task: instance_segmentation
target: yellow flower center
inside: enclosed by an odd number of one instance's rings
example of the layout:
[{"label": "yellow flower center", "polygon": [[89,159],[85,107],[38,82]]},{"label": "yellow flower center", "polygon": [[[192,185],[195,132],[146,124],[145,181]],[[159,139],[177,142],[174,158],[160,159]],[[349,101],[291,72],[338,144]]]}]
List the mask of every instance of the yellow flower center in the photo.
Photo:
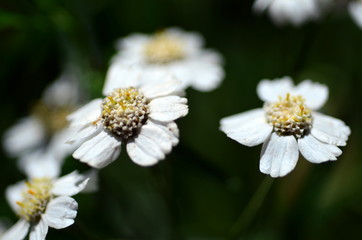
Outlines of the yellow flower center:
[{"label": "yellow flower center", "polygon": [[138,133],[143,124],[147,121],[149,110],[148,102],[145,96],[136,88],[131,87],[129,88],[124,88],[116,89],[108,96],[103,100],[102,109],[102,113],[101,120],[104,127],[116,136],[120,137],[125,140],[133,136]]},{"label": "yellow flower center", "polygon": [[51,179],[47,178],[35,178],[30,181],[26,182],[27,188],[23,193],[22,191],[23,200],[16,203],[20,206],[20,210],[18,214],[29,222],[34,223],[39,222],[41,215],[45,212],[47,205],[53,196],[51,193],[52,183]]},{"label": "yellow flower center", "polygon": [[155,34],[150,41],[144,48],[144,54],[147,62],[157,64],[165,64],[185,58],[185,51],[183,42],[179,39],[165,32],[161,32]]},{"label": "yellow flower center", "polygon": [[271,103],[265,103],[264,108],[266,115],[267,122],[273,126],[275,132],[276,132],[280,135],[293,135],[298,138],[300,138],[305,135],[311,126],[312,122],[311,110],[305,106],[305,100],[300,96],[291,96],[288,92],[284,98],[280,96],[278,101]]},{"label": "yellow flower center", "polygon": [[52,135],[56,132],[66,127],[68,123],[66,119],[66,117],[75,109],[72,107],[68,106],[64,106],[53,108],[49,108],[44,102],[38,101],[40,102],[36,103],[32,110],[33,115],[35,115],[42,122],[45,127],[47,132],[50,136]]}]

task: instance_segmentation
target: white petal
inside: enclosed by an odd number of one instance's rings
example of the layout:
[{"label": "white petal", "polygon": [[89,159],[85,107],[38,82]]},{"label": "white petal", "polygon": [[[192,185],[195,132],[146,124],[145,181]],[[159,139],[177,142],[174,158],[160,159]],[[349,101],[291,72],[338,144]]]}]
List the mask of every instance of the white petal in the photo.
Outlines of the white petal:
[{"label": "white petal", "polygon": [[[170,95],[175,93],[179,91],[180,90],[181,82],[172,75],[166,72],[162,72],[158,74],[151,74],[151,71],[149,71],[144,74],[143,78],[153,78],[157,76],[158,80],[154,80],[152,79],[149,81],[146,79],[141,80],[146,84],[143,85],[141,89],[143,94],[145,95],[147,99],[152,99],[158,97]],[[155,76],[150,76],[146,73],[148,73],[152,75],[157,75]]]},{"label": "white petal", "polygon": [[32,228],[29,235],[29,240],[45,240],[45,238],[47,234],[48,230],[48,226],[44,219],[40,219],[40,221],[34,226]]},{"label": "white petal", "polygon": [[262,12],[269,6],[272,1],[273,0],[256,0],[253,5],[253,10],[258,13]]},{"label": "white petal", "polygon": [[45,152],[41,150],[38,150],[21,158],[19,164],[20,169],[22,169],[29,179],[36,178],[41,178],[45,177],[53,179],[54,178],[58,177],[61,169],[61,164],[58,160],[53,157],[52,153],[48,152]]},{"label": "white petal", "polygon": [[[142,127],[140,132],[138,136],[137,136],[135,140],[136,144],[140,146],[141,148],[145,148],[145,151],[151,154],[154,154],[151,152],[156,152],[160,151],[162,153],[158,154],[158,159],[163,159],[165,153],[169,153],[171,151],[172,147],[172,143],[169,135],[163,131],[160,127],[155,124],[147,124]],[[141,144],[141,140],[138,138],[142,138],[145,143],[148,142],[149,147]],[[158,149],[160,150],[155,150]]]},{"label": "white petal", "polygon": [[305,100],[305,104],[310,108],[314,110],[316,110],[322,107],[328,98],[328,87],[325,85],[319,83],[313,82],[309,80],[305,80],[298,85],[293,89],[292,94],[297,95],[301,95]]},{"label": "white petal", "polygon": [[192,68],[194,70],[192,76],[192,80],[190,81],[190,85],[197,90],[206,92],[207,91],[211,91],[217,88],[221,83],[225,75],[223,68],[218,64],[206,62],[203,58],[197,59],[199,58],[193,59],[193,63]]},{"label": "white petal", "polygon": [[76,145],[76,146],[88,140],[98,134],[102,130],[102,126],[99,124],[95,124],[91,123],[77,128],[75,127],[72,128],[72,136],[65,142],[68,144]]},{"label": "white petal", "polygon": [[264,143],[262,150],[260,162],[260,171],[266,174],[270,174],[271,177],[282,177],[286,175],[292,171],[295,167],[298,160],[299,155],[297,142],[294,136],[279,136],[275,133],[273,133],[270,139]]},{"label": "white petal", "polygon": [[101,99],[95,99],[90,102],[77,110],[71,114],[67,117],[68,121],[70,121],[70,126],[74,126],[85,125],[94,122],[98,121],[99,118],[101,114],[102,109],[101,106],[103,100]]},{"label": "white petal", "polygon": [[89,178],[87,178],[83,175],[80,174],[76,171],[73,172],[62,177],[58,179],[54,182],[52,190],[51,190],[54,195],[61,196],[61,195],[68,196],[72,196],[82,191],[86,186],[89,180]]},{"label": "white petal", "polygon": [[149,166],[153,165],[157,163],[159,159],[147,153],[141,148],[136,144],[134,140],[130,140],[127,144],[126,146],[128,154],[132,161],[137,164],[141,166]]},{"label": "white petal", "polygon": [[349,136],[351,132],[349,127],[342,121],[338,119],[318,113],[313,113],[313,126],[311,130],[311,134],[319,140],[325,143],[338,146],[345,146]]},{"label": "white petal", "polygon": [[51,227],[56,229],[60,229],[65,228],[73,224],[75,218],[77,214],[78,205],[76,201],[72,198],[67,196],[61,196],[51,200],[47,206],[46,212],[42,215],[42,217],[47,224]]},{"label": "white petal", "polygon": [[116,160],[120,153],[121,149],[121,141],[113,136],[102,130],[98,135],[85,142],[73,153],[73,157],[80,160],[82,162],[84,162],[95,168],[102,168],[106,166],[115,160]]},{"label": "white petal", "polygon": [[178,144],[179,140],[179,130],[176,123],[174,122],[161,122],[149,119],[148,123],[146,124],[151,125],[155,125],[159,128],[165,133],[169,136],[169,140],[171,141],[172,145],[172,146],[176,146]]},{"label": "white petal", "polygon": [[362,29],[362,3],[358,1],[353,1],[348,4],[348,9],[350,14],[353,18],[357,25]]},{"label": "white petal", "polygon": [[40,145],[45,141],[45,129],[41,121],[35,117],[31,116],[21,120],[14,126],[9,129],[4,133],[3,140],[4,148],[10,155],[15,157],[20,156]]},{"label": "white petal", "polygon": [[74,128],[69,128],[67,127],[54,133],[48,145],[48,152],[50,152],[52,156],[56,159],[61,163],[63,163],[64,159],[69,156],[72,152],[74,152],[77,147],[74,143],[73,145],[67,143],[67,140],[71,138],[74,134]]},{"label": "white petal", "polygon": [[88,183],[87,183],[85,188],[82,191],[82,193],[92,193],[98,191],[99,187],[99,170],[97,169],[91,169],[83,173],[83,176],[88,179],[89,179]]},{"label": "white petal", "polygon": [[337,147],[336,146],[327,144],[319,141],[313,136],[309,134],[298,140],[298,143],[299,149],[304,158],[309,161],[313,163],[319,163],[331,160],[336,160],[339,155],[341,155],[342,151]]},{"label": "white petal", "polygon": [[161,97],[153,100],[149,103],[150,113],[149,117],[159,121],[172,121],[178,118],[185,116],[188,112],[187,99],[176,96],[169,96],[165,97]]},{"label": "white petal", "polygon": [[291,91],[293,87],[293,83],[290,77],[284,77],[280,79],[270,80],[264,80],[260,81],[257,87],[257,93],[260,99],[266,102],[272,102],[277,101],[279,96],[280,96],[284,97],[287,93]]},{"label": "white petal", "polygon": [[1,240],[21,240],[25,239],[30,227],[30,223],[28,222],[24,219],[20,219],[18,222],[9,229],[2,235],[0,237]]},{"label": "white petal", "polygon": [[273,129],[273,127],[266,123],[264,110],[260,109],[255,109],[246,112],[230,116],[222,119],[220,129],[227,134],[227,136],[235,140],[244,145],[249,146],[255,146],[264,142],[270,135]]},{"label": "white petal", "polygon": [[18,204],[15,202],[20,202],[24,199],[23,198],[22,192],[27,188],[24,180],[15,184],[8,186],[5,192],[5,195],[8,202],[12,209],[15,213],[18,213],[20,208]]},{"label": "white petal", "polygon": [[115,62],[110,66],[110,67],[107,73],[106,79],[103,90],[102,92],[105,96],[110,94],[114,89],[120,88],[133,87],[137,87],[139,86],[140,76],[142,72],[142,69],[137,67],[133,67],[127,66],[121,63]]}]

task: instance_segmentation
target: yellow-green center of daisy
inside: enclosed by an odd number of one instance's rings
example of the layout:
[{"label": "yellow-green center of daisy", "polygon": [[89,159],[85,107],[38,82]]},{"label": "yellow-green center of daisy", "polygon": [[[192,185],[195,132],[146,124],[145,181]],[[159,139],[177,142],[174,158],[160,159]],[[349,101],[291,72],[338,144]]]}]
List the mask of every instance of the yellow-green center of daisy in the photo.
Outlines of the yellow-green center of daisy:
[{"label": "yellow-green center of daisy", "polygon": [[40,220],[41,216],[45,211],[48,203],[54,197],[51,193],[52,183],[51,179],[47,178],[36,178],[29,181],[25,183],[27,187],[22,193],[22,197],[23,197],[22,201],[15,202],[21,207],[18,214],[29,222],[34,223],[38,222]]},{"label": "yellow-green center of daisy", "polygon": [[311,126],[312,122],[311,110],[305,106],[305,100],[300,96],[291,96],[288,92],[285,97],[279,97],[278,101],[270,103],[265,103],[264,108],[266,115],[267,122],[273,126],[275,132],[280,135],[293,135],[297,138],[301,138],[307,133]]},{"label": "yellow-green center of daisy", "polygon": [[186,53],[185,52],[184,45],[182,41],[174,36],[170,35],[165,32],[161,32],[155,34],[152,38],[146,45],[144,49],[144,54],[147,62],[155,64],[165,64],[179,60],[184,58]]},{"label": "yellow-green center of daisy", "polygon": [[55,108],[51,108],[41,101],[38,101],[34,106],[32,110],[33,115],[37,117],[43,124],[49,135],[50,136],[54,134],[56,132],[66,127],[68,123],[66,119],[66,118],[74,109],[73,107],[69,106],[60,106]]},{"label": "yellow-green center of daisy", "polygon": [[137,89],[132,87],[127,88],[122,88],[116,89],[108,96],[103,100],[102,106],[102,110],[101,121],[104,127],[112,133],[117,136],[125,140],[126,140],[138,133],[143,124],[144,125],[148,118],[149,110],[148,102],[144,94]]}]

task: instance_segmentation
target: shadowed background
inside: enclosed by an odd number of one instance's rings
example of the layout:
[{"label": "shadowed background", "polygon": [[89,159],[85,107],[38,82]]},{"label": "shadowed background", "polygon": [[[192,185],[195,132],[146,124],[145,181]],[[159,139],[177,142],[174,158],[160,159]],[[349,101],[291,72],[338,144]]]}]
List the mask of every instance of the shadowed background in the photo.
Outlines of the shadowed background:
[{"label": "shadowed background", "polygon": [[[220,88],[208,93],[187,89],[190,112],[186,117],[177,121],[180,131],[180,143],[165,160],[152,167],[144,168],[132,163],[124,150],[118,160],[100,171],[100,190],[93,194],[80,194],[75,197],[80,205],[75,225],[64,230],[49,230],[47,239],[244,239],[354,239],[362,234],[362,190],[361,131],[362,47],[362,32],[343,9],[336,8],[320,20],[298,28],[274,26],[266,15],[256,16],[251,12],[252,1],[190,0],[104,0],[95,1],[75,0],[52,1],[44,0],[0,1],[0,107],[1,111],[0,134],[27,114],[46,86],[56,79],[65,67],[72,66],[80,71],[82,86],[91,98],[100,97],[106,71],[111,57],[115,52],[115,41],[134,32],[150,33],[166,27],[177,26],[186,30],[200,32],[205,38],[207,47],[218,50],[224,57],[226,76]],[[261,79],[282,77],[288,75],[298,82],[307,79],[327,84],[330,90],[329,99],[322,111],[327,114],[343,120],[351,127],[352,133],[346,147],[342,147],[343,153],[336,162],[312,164],[300,157],[295,170],[285,177],[273,180],[259,172],[259,156],[261,147],[247,148],[228,138],[219,129],[219,120],[223,117],[263,106],[256,94],[256,86]],[[16,159],[8,158],[1,148],[0,189],[2,196],[7,186],[25,178],[17,169]],[[0,196],[0,217],[11,225],[17,219],[4,198]],[[86,166],[69,157],[63,168],[63,174],[75,169],[86,170]]]}]

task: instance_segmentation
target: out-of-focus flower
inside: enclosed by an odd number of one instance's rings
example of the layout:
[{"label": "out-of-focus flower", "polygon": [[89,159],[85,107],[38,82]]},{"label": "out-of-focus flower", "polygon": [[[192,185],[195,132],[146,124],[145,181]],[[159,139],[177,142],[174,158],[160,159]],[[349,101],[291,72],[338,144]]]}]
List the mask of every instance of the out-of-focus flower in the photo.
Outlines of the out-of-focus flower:
[{"label": "out-of-focus flower", "polygon": [[264,107],[224,118],[221,121],[221,130],[225,132],[227,136],[246,146],[254,146],[263,143],[260,164],[260,171],[273,177],[283,177],[294,169],[299,157],[299,150],[305,159],[313,163],[319,163],[331,160],[335,160],[343,152],[336,146],[345,146],[350,134],[350,129],[343,121],[314,111],[323,106],[328,97],[328,88],[324,85],[306,80],[295,87],[289,77],[273,81],[267,80],[261,81],[257,87],[257,91],[259,98],[265,101]]},{"label": "out-of-focus flower", "polygon": [[51,161],[44,161],[30,166],[27,170],[31,173],[28,177],[29,181],[22,181],[7,188],[6,193],[6,197],[10,205],[16,214],[20,217],[19,221],[1,236],[1,240],[21,240],[25,238],[30,228],[29,240],[41,240],[45,239],[49,227],[60,229],[67,227],[74,223],[77,213],[78,203],[71,197],[84,189],[89,179],[81,175],[76,172],[57,178],[59,171],[59,164],[51,164]]},{"label": "out-of-focus flower", "polygon": [[354,20],[358,26],[362,29],[362,1],[358,0],[357,1],[353,1],[349,3],[348,8],[349,12]]},{"label": "out-of-focus flower", "polygon": [[141,76],[137,69],[127,68],[121,68],[119,72],[118,78],[107,79],[102,93],[107,96],[103,99],[95,99],[69,116],[70,124],[72,128],[77,129],[76,133],[68,142],[72,144],[81,144],[79,148],[73,153],[73,157],[88,164],[93,167],[100,168],[104,167],[112,162],[119,156],[122,143],[126,144],[128,154],[133,161],[138,164],[143,166],[147,166],[155,164],[160,160],[165,158],[165,154],[169,153],[174,145],[178,144],[178,129],[174,121],[188,113],[187,99],[173,95],[175,91],[178,91],[180,82],[171,76],[162,76],[157,84],[141,84],[145,80],[154,78],[153,74],[149,72],[145,75]]},{"label": "out-of-focus flower", "polygon": [[274,23],[278,25],[282,25],[286,23],[290,23],[295,26],[299,26],[306,22],[310,20],[314,20],[318,18],[320,14],[320,10],[318,0],[255,0],[253,7],[254,11],[260,13],[267,10],[270,16]]},{"label": "out-of-focus flower", "polygon": [[65,73],[45,90],[42,99],[34,106],[30,115],[20,120],[17,124],[6,131],[3,137],[3,145],[8,154],[14,157],[22,157],[40,149],[46,149],[54,155],[52,156],[60,161],[64,159],[74,148],[65,143],[71,133],[70,129],[66,128],[67,124],[66,116],[73,111],[79,106],[80,98],[78,82],[71,73]]},{"label": "out-of-focus flower", "polygon": [[114,78],[119,68],[123,68],[126,66],[140,67],[143,71],[165,71],[170,73],[177,77],[181,82],[180,88],[184,89],[190,86],[200,91],[211,91],[219,86],[224,76],[224,72],[221,66],[222,58],[216,51],[203,49],[204,40],[198,33],[186,32],[176,28],[169,28],[151,35],[141,34],[134,34],[120,40],[117,47],[119,52],[112,60],[107,76],[107,80]]}]

